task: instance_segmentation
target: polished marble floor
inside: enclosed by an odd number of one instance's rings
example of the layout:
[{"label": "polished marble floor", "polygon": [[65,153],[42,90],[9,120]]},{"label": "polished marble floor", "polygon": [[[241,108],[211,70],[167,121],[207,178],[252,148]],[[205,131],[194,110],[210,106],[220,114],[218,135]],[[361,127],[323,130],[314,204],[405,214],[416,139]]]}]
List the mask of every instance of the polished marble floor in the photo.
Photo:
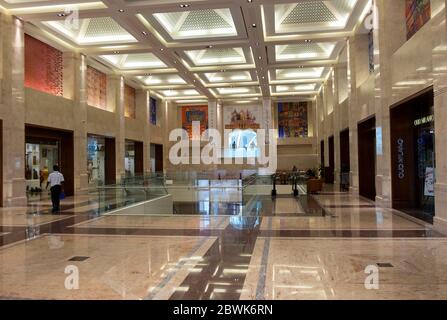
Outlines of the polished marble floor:
[{"label": "polished marble floor", "polygon": [[0,208],[0,299],[270,299],[447,299],[447,238],[433,230],[430,225],[395,210],[378,207],[370,201],[354,195],[326,189],[322,194],[296,197],[282,195],[274,199],[267,196],[256,197],[249,212],[241,215],[241,203],[224,201],[174,204],[179,210],[171,216],[119,215],[104,214],[103,205],[112,208],[121,200],[112,197],[100,202],[95,195],[86,195],[63,200],[61,214],[51,215],[48,200],[30,202],[27,207]]}]

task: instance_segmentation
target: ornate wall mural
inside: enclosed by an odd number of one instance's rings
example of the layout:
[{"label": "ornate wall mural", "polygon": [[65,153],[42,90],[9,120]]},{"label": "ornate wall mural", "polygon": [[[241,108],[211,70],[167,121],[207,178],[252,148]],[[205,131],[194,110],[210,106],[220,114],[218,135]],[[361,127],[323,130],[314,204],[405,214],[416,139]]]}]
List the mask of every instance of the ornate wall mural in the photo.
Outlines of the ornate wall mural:
[{"label": "ornate wall mural", "polygon": [[63,61],[62,52],[26,34],[25,35],[25,87],[30,88],[58,96],[63,96]]},{"label": "ornate wall mural", "polygon": [[107,111],[107,76],[103,73],[89,66],[88,65],[87,72],[87,99],[88,105],[102,109]]},{"label": "ornate wall mural", "polygon": [[278,122],[279,138],[285,138],[308,137],[308,112],[309,102],[305,101],[306,102],[300,102],[278,103]]},{"label": "ornate wall mural", "polygon": [[136,118],[136,90],[132,87],[125,85],[124,88],[124,109],[125,117],[131,118],[134,119]]},{"label": "ornate wall mural", "polygon": [[406,16],[407,34],[407,39],[409,39],[429,21],[431,17],[431,11],[430,0],[406,0],[406,13],[405,11]]},{"label": "ornate wall mural", "polygon": [[201,137],[193,136],[192,127],[193,121],[200,121],[200,134],[201,134],[208,129],[208,105],[205,106],[192,106],[190,107],[186,106],[182,107],[182,128],[188,132],[190,139],[197,140]]},{"label": "ornate wall mural", "polygon": [[157,101],[156,99],[151,97],[150,100],[150,105],[149,109],[150,115],[150,123],[153,125],[157,125]]},{"label": "ornate wall mural", "polygon": [[240,130],[251,129],[256,130],[261,128],[262,116],[262,107],[258,106],[239,106],[235,107],[224,107],[224,128],[227,129],[242,129]]}]

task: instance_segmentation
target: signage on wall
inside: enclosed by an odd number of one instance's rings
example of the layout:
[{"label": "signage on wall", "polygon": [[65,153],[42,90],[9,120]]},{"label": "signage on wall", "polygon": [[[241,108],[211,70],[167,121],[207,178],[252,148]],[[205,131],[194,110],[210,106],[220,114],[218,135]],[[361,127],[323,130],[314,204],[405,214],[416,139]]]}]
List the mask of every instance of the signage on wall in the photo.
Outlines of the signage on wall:
[{"label": "signage on wall", "polygon": [[419,126],[428,123],[434,122],[434,115],[428,115],[430,116],[426,116],[419,119],[416,119],[414,122],[414,126]]},{"label": "signage on wall", "polygon": [[398,174],[398,178],[402,180],[405,179],[405,171],[404,148],[404,140],[401,138],[400,137],[397,141],[397,151],[398,155],[397,159],[398,167],[397,165]]}]

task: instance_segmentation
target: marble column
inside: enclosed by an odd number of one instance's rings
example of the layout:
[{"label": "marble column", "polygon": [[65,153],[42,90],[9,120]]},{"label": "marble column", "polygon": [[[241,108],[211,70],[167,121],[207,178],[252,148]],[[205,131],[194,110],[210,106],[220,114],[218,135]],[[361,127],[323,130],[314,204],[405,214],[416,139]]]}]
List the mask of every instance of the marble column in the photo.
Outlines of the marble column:
[{"label": "marble column", "polygon": [[349,99],[348,111],[350,154],[350,192],[354,194],[359,194],[359,177],[358,154],[358,107],[357,84],[357,64],[358,60],[357,57],[358,51],[356,38],[355,36],[348,39],[348,66],[350,71]]},{"label": "marble column", "polygon": [[151,170],[150,153],[150,121],[149,98],[149,94],[147,90],[140,89],[136,91],[136,118],[143,126],[142,138],[143,144],[143,162],[144,174],[149,174]]},{"label": "marble column", "polygon": [[323,89],[324,109],[324,135],[325,167],[329,167],[330,161],[329,162],[330,157],[329,150],[329,137],[333,135],[333,112],[334,108],[333,93],[333,70],[331,75],[325,84]]},{"label": "marble column", "polygon": [[[265,144],[267,145],[270,143],[269,138],[269,130],[274,128],[273,117],[272,102],[271,98],[263,98],[262,102],[263,108],[263,125],[260,127],[265,130],[266,130],[265,139]],[[260,143],[264,143],[263,141]]]},{"label": "marble column", "polygon": [[377,145],[382,147],[377,147],[376,164],[376,200],[378,204],[384,207],[392,207],[391,169],[390,123],[390,102],[392,98],[392,57],[395,51],[402,45],[405,40],[401,35],[403,27],[405,29],[405,14],[396,14],[396,12],[405,12],[405,1],[375,0],[375,10],[376,22],[374,32],[374,40],[375,62],[376,67],[375,74],[375,113],[376,119]]},{"label": "marble column", "polygon": [[25,166],[25,109],[24,76],[24,37],[23,22],[15,17],[0,13],[0,83],[1,87],[0,96],[0,116],[3,121],[3,201],[4,206],[17,206],[26,205],[27,200],[26,195]]},{"label": "marble column", "polygon": [[316,137],[318,160],[320,164],[321,167],[324,167],[324,163],[321,163],[321,149],[320,145],[322,140],[324,140],[324,111],[323,94],[323,90],[321,90],[319,94],[316,97],[316,111],[317,115],[316,120],[317,125],[316,130],[316,134],[315,132]]},{"label": "marble column", "polygon": [[116,75],[108,75],[108,94],[114,106],[115,123],[116,133],[115,141],[116,145],[116,182],[119,183],[121,179],[125,174],[124,157],[125,159],[125,127],[124,92],[124,80],[122,76]]},{"label": "marble column", "polygon": [[432,23],[433,47],[434,104],[435,132],[436,170],[435,199],[435,207],[434,228],[441,232],[447,233],[447,139],[447,49],[447,30],[446,21],[447,15],[446,13],[447,1],[443,0],[432,0],[432,7],[443,6],[444,10],[439,15]]},{"label": "marble column", "polygon": [[217,100],[209,100],[208,103],[208,127],[210,128],[217,129],[218,127],[218,123],[217,104]]},{"label": "marble column", "polygon": [[88,192],[87,156],[87,83],[86,79],[87,75],[87,68],[86,57],[78,53],[65,52],[63,56],[64,93],[64,97],[73,100],[74,138],[74,172],[75,192],[76,194]]},{"label": "marble column", "polygon": [[333,124],[334,146],[334,172],[335,170],[334,179],[334,183],[336,186],[340,184],[341,162],[340,151],[340,142],[341,120],[341,106],[339,102],[340,98],[341,80],[343,68],[338,65],[334,67],[334,80],[333,113]]}]

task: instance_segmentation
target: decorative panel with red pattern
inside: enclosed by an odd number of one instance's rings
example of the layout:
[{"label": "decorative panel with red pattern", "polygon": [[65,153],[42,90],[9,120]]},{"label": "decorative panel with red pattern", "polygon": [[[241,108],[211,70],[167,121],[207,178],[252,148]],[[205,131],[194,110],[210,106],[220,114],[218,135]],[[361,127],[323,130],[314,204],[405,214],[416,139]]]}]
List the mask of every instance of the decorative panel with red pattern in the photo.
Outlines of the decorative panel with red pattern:
[{"label": "decorative panel with red pattern", "polygon": [[25,35],[25,87],[31,88],[40,91],[59,96],[63,96],[63,59],[62,52],[28,35]]},{"label": "decorative panel with red pattern", "polygon": [[126,117],[134,119],[136,118],[136,93],[135,89],[127,85],[125,85],[124,90],[124,109],[125,117]]},{"label": "decorative panel with red pattern", "polygon": [[107,76],[103,73],[89,66],[88,65],[87,72],[87,101],[88,105],[102,109],[107,111]]}]

